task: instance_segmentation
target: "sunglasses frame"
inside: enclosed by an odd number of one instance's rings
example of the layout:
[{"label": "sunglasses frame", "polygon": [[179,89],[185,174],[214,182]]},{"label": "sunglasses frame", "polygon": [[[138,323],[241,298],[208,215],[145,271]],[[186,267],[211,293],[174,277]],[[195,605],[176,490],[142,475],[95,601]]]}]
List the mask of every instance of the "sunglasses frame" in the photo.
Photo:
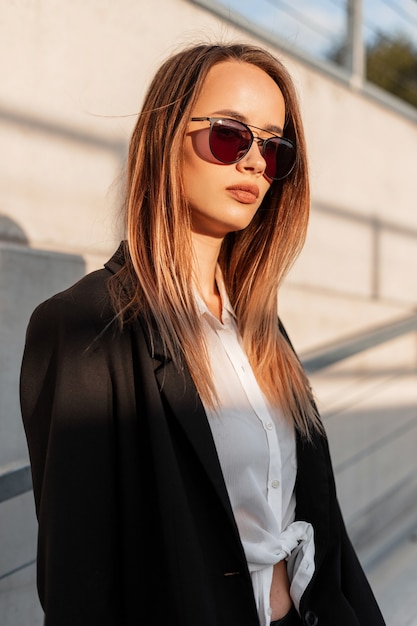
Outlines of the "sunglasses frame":
[{"label": "sunglasses frame", "polygon": [[[266,176],[272,180],[284,180],[293,170],[296,163],[296,149],[294,143],[290,140],[284,137],[275,134],[270,131],[243,122],[232,118],[222,117],[210,117],[205,116],[201,117],[192,117],[190,121],[194,122],[201,121],[210,121],[209,138],[209,146],[212,154],[216,160],[223,164],[235,164],[244,158],[250,150],[254,141],[256,141],[260,149],[261,154],[263,158],[267,143],[272,140],[279,139],[283,144],[293,149],[294,151],[294,162],[288,172],[282,176],[278,177],[272,177],[265,171]],[[245,152],[236,159],[231,161],[225,161],[219,158],[213,151],[211,145],[211,137],[213,126],[215,123],[220,121],[229,121],[242,126],[247,129],[251,137],[251,140]],[[262,131],[271,135],[272,136],[265,139],[255,136],[252,131],[252,128],[258,131]]]}]

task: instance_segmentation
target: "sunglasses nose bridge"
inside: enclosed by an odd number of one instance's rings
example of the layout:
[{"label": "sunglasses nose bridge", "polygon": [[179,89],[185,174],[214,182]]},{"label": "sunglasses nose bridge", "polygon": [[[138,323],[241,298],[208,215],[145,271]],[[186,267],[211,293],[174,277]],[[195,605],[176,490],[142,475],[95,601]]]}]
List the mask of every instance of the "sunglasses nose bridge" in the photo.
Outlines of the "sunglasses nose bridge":
[{"label": "sunglasses nose bridge", "polygon": [[[247,168],[248,167],[258,172],[264,172],[267,168],[267,162],[265,158],[264,151],[264,147],[267,140],[261,138],[257,136],[251,131],[251,139],[250,144],[247,148],[245,152],[238,161],[244,161],[244,167]],[[256,145],[256,148],[253,147]]]},{"label": "sunglasses nose bridge", "polygon": [[264,155],[265,151],[266,143],[269,139],[264,139],[256,135],[252,132],[251,131],[252,137],[252,139],[251,144],[248,149],[248,153],[251,149],[255,143],[259,151],[259,153],[263,160],[265,161],[265,157]]},{"label": "sunglasses nose bridge", "polygon": [[253,138],[252,143],[256,143],[259,149],[261,155],[263,156],[265,148],[265,143],[267,140],[255,135],[252,133]]}]

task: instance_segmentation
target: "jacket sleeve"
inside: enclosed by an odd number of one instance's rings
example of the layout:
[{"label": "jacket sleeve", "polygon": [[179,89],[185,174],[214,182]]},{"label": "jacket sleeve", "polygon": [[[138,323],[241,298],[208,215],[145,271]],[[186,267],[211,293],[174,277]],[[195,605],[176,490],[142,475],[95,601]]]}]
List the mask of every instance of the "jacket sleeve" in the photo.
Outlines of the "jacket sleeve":
[{"label": "jacket sleeve", "polygon": [[39,525],[38,550],[38,591],[45,614],[45,626],[103,625],[118,624],[116,617],[118,601],[117,556],[114,543],[115,513],[114,456],[112,410],[112,385],[108,363],[97,326],[88,311],[70,298],[56,296],[35,310],[29,323],[21,371],[21,408],[30,456],[36,509]]},{"label": "jacket sleeve", "polygon": [[298,477],[297,506],[299,515],[313,524],[315,533],[316,555],[316,568],[313,578],[300,602],[301,612],[306,622],[328,626],[335,624],[339,626],[384,626],[385,622],[368,581],[347,532],[338,501],[332,464],[326,435],[316,434],[313,443],[300,445],[299,464],[303,468]]},{"label": "jacket sleeve", "polygon": [[[316,568],[312,579],[301,600],[300,607],[302,617],[306,624],[320,624],[320,626],[384,626],[385,622],[368,581],[347,532],[338,500],[334,474],[328,441],[325,433],[315,433],[311,442],[303,441],[299,435],[297,441],[298,470],[296,488],[297,510],[297,518],[309,521],[314,527],[316,555],[315,562]],[[290,346],[294,349],[282,323],[279,320],[280,331]]]}]

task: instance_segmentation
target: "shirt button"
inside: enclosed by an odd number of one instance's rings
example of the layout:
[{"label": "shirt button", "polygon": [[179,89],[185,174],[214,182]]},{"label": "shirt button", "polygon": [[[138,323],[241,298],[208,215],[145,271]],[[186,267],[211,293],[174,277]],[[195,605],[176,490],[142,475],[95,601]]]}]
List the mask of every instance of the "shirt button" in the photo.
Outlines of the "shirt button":
[{"label": "shirt button", "polygon": [[274,479],[271,483],[272,488],[276,489],[279,488],[280,484],[280,481],[276,479]]},{"label": "shirt button", "polygon": [[268,430],[272,430],[273,428],[273,424],[271,422],[267,422],[265,425],[266,429]]}]

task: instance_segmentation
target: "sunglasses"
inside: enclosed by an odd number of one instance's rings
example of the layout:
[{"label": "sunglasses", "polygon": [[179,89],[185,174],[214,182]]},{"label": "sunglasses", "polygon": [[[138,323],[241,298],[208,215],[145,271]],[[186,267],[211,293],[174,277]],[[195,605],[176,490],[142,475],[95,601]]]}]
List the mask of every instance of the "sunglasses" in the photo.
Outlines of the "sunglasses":
[{"label": "sunglasses", "polygon": [[266,139],[255,137],[250,128],[265,132],[271,132],[233,119],[213,117],[193,117],[191,121],[210,121],[209,144],[210,150],[215,159],[224,164],[234,164],[241,160],[249,151],[254,140],[259,144],[261,154],[266,163],[265,173],[268,178],[279,181],[289,175],[295,166],[296,152],[294,144],[288,139],[274,135]]}]

